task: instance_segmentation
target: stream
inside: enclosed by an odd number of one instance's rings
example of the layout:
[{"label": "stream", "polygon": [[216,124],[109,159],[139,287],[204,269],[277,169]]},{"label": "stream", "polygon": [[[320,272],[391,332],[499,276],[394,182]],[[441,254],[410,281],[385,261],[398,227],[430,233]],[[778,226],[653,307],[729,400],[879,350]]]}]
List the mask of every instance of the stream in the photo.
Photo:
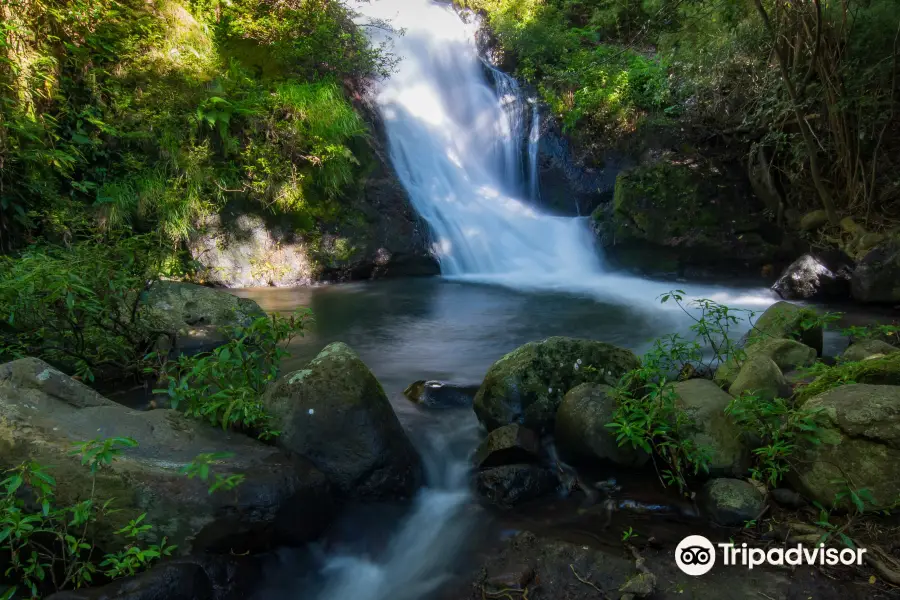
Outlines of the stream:
[{"label": "stream", "polygon": [[[761,311],[776,300],[771,292],[756,285],[703,286],[648,280],[606,272],[585,218],[552,216],[540,210],[537,179],[538,107],[512,78],[481,61],[475,46],[473,25],[464,23],[449,5],[422,0],[378,0],[358,5],[365,19],[388,19],[405,33],[399,36],[376,26],[368,29],[375,43],[388,43],[401,60],[395,73],[375,90],[392,162],[413,206],[430,228],[442,275],[438,278],[371,282],[300,289],[237,290],[238,294],[256,300],[266,311],[290,311],[299,307],[311,308],[317,321],[305,337],[294,342],[285,370],[297,369],[331,341],[347,342],[378,377],[426,465],[426,484],[408,504],[350,507],[329,534],[311,548],[282,551],[271,560],[265,587],[257,597],[299,600],[424,600],[439,597],[476,564],[478,549],[519,529],[522,522],[533,528],[549,515],[568,510],[565,502],[545,504],[541,510],[504,519],[491,518],[481,509],[470,491],[469,456],[482,435],[472,409],[423,410],[404,398],[401,391],[414,380],[431,379],[477,385],[493,362],[523,343],[555,335],[598,339],[643,353],[660,334],[686,332],[691,320],[675,305],[659,305],[658,296],[676,287],[685,289],[688,298],[707,297],[728,305]],[[630,491],[649,506],[664,501],[658,491],[642,500],[639,481]]]}]

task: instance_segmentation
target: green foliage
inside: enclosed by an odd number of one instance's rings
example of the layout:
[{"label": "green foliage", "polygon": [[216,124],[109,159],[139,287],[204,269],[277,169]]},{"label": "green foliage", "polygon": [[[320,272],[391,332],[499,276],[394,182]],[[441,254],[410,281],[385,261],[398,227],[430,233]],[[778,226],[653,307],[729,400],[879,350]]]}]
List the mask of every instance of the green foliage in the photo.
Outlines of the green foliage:
[{"label": "green foliage", "polygon": [[308,229],[337,211],[333,206],[361,175],[355,142],[366,131],[337,81],[360,81],[391,68],[391,58],[379,48],[371,48],[343,3],[329,0],[294,0],[280,3],[193,1],[191,11],[171,0],[108,0],[42,1],[6,0],[0,40],[0,241],[6,249],[41,236],[53,243],[65,243],[85,227],[102,231],[125,229],[156,233],[170,248],[185,240],[198,222],[230,200],[250,200],[261,210],[304,210]]},{"label": "green foliage", "polygon": [[855,362],[848,362],[837,364],[831,367],[823,366],[817,367],[814,373],[818,373],[818,377],[811,383],[800,390],[796,395],[797,401],[801,403],[819,394],[842,385],[857,383],[887,384],[900,380],[900,353],[893,353],[882,357]]},{"label": "green foliage", "polygon": [[638,533],[634,532],[632,527],[630,527],[626,530],[623,530],[622,535],[622,541],[626,542],[633,539],[638,537]]},{"label": "green foliage", "polygon": [[138,311],[146,292],[158,278],[162,254],[149,237],[137,236],[110,243],[97,239],[81,240],[70,247],[32,246],[14,258],[0,258],[0,315],[3,321],[0,327],[0,353],[6,360],[25,356],[37,356],[58,367],[89,381],[112,370],[124,372],[134,369],[154,338],[152,328],[140,319]]},{"label": "green foliage", "polygon": [[213,475],[213,480],[210,484],[208,492],[210,495],[220,489],[227,490],[233,490],[245,480],[245,474],[236,474],[224,475],[212,472],[212,465],[218,461],[233,457],[233,453],[227,452],[220,453],[204,453],[197,456],[194,460],[183,467],[181,472],[191,479],[198,477],[204,482],[209,481],[210,476]]},{"label": "green foliage", "polygon": [[[98,564],[94,555],[97,551],[90,537],[93,526],[115,510],[111,507],[112,499],[95,498],[93,487],[89,498],[70,506],[58,506],[55,496],[56,481],[47,471],[47,467],[33,462],[28,462],[6,472],[6,477],[0,484],[0,546],[9,556],[9,566],[3,576],[17,578],[18,584],[5,597],[10,598],[22,587],[26,597],[38,598],[45,593],[67,589],[76,589],[92,584],[96,573],[100,572],[109,579],[136,574],[176,549],[163,538],[159,544],[147,544],[142,540],[152,527],[144,522],[146,514],[141,515],[115,533],[123,538],[124,547],[119,551],[105,554]],[[137,443],[129,438],[94,439],[77,445],[71,453],[81,457],[82,464],[90,468],[92,478],[119,458],[123,449],[135,447]]]},{"label": "green foliage", "polygon": [[814,444],[820,443],[819,434],[822,429],[824,416],[819,411],[795,406],[788,400],[777,398],[770,400],[762,399],[752,394],[745,394],[732,399],[725,412],[755,441],[757,446],[753,451],[755,464],[751,469],[752,477],[774,488],[791,468],[791,461],[799,441],[804,441]]},{"label": "green foliage", "polygon": [[685,433],[694,424],[680,406],[670,378],[680,375],[694,373],[699,368],[712,370],[715,365],[741,353],[731,335],[732,329],[740,323],[740,314],[750,312],[731,308],[707,299],[700,299],[685,303],[683,290],[675,290],[660,296],[661,303],[673,301],[694,321],[690,328],[695,337],[691,341],[675,334],[656,340],[652,348],[643,358],[641,367],[624,375],[615,389],[617,406],[611,423],[607,425],[615,434],[618,445],[629,444],[659,458],[665,466],[658,472],[665,485],[674,485],[683,493],[688,493],[688,478],[709,470],[709,449],[698,445]]},{"label": "green foliage", "polygon": [[850,338],[852,342],[875,339],[884,341],[893,345],[900,345],[900,326],[893,324],[880,324],[871,326],[852,326],[841,331],[842,334]]},{"label": "green foliage", "polygon": [[[271,429],[270,417],[264,410],[261,400],[267,386],[277,379],[282,359],[288,354],[285,348],[296,335],[302,336],[310,315],[306,310],[287,317],[276,315],[258,318],[246,327],[229,327],[226,332],[231,341],[209,353],[187,356],[181,355],[175,361],[154,353],[148,357],[159,361],[158,367],[147,368],[151,372],[158,372],[166,387],[153,391],[167,395],[173,407],[182,409],[188,415],[208,420],[211,425],[253,431],[262,439],[268,439],[278,435],[278,431]],[[208,475],[208,461],[189,473],[199,474],[204,481]]]}]

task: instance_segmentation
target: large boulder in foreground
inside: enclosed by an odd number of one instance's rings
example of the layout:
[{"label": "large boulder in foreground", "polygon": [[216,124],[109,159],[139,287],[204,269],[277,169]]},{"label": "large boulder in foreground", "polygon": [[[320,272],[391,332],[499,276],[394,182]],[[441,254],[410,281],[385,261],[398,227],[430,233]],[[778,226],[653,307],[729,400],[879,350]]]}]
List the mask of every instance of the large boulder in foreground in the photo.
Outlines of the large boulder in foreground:
[{"label": "large boulder in foreground", "polygon": [[122,578],[102,586],[61,592],[49,596],[46,600],[240,600],[252,596],[264,574],[261,559],[251,556],[217,555],[204,555],[167,560],[154,566],[149,570],[130,577]]},{"label": "large boulder in foreground", "polygon": [[637,467],[645,465],[650,457],[647,453],[628,444],[621,446],[617,443],[615,432],[606,425],[612,423],[616,407],[616,400],[613,394],[613,388],[604,384],[584,383],[568,391],[565,395],[557,412],[554,436],[558,448],[565,458],[575,461],[604,461],[622,466]]},{"label": "large boulder in foreground", "polygon": [[553,425],[560,402],[568,391],[579,384],[588,382],[612,385],[626,372],[639,367],[640,362],[632,352],[603,342],[562,337],[551,337],[542,341],[528,343],[507,354],[491,366],[475,398],[474,409],[481,423],[490,430],[512,423],[518,423],[540,432],[548,431]]},{"label": "large boulder in foreground", "polygon": [[860,260],[853,274],[851,285],[853,298],[859,301],[869,303],[900,303],[900,240],[894,238],[872,249]]},{"label": "large boulder in foreground", "polygon": [[174,351],[190,354],[211,350],[227,341],[222,328],[248,325],[258,318],[266,316],[260,307],[252,300],[238,297],[223,290],[187,283],[163,281],[153,283],[140,309],[140,316],[156,329],[167,333],[175,342]]},{"label": "large boulder in foreground", "polygon": [[[894,504],[900,497],[900,386],[852,384],[837,387],[812,398],[806,402],[803,409],[820,410],[824,418],[823,430],[818,436],[822,442],[818,444],[805,443],[798,451],[794,470],[790,476],[791,483],[807,497],[828,507],[834,502],[837,494],[845,491],[847,478],[852,478],[851,486],[856,489],[868,489],[876,503],[866,509],[884,508]],[[847,507],[848,501],[845,497],[841,504]]]},{"label": "large boulder in foreground", "polygon": [[678,398],[677,404],[693,422],[682,432],[699,447],[707,447],[710,452],[709,473],[714,476],[730,475],[735,476],[742,476],[749,467],[749,450],[744,442],[741,428],[724,412],[733,398],[711,381],[704,379],[692,379],[673,384],[674,391]]},{"label": "large boulder in foreground", "polygon": [[[97,473],[94,497],[98,503],[111,499],[116,511],[97,524],[94,541],[104,549],[124,546],[124,540],[112,533],[146,511],[146,523],[155,526],[150,535],[157,540],[164,536],[178,547],[178,553],[262,550],[274,544],[306,542],[320,533],[332,515],[332,498],[326,477],[307,461],[239,434],[226,432],[172,410],[140,412],[116,404],[36,358],[27,358],[0,365],[0,468],[9,469],[29,460],[48,466],[57,483],[56,494],[59,504],[70,505],[89,498],[93,483],[89,469],[70,453],[74,444],[97,438],[131,437],[139,446],[124,451],[120,459]],[[188,478],[179,470],[202,453],[231,453],[231,457],[216,462],[211,470],[219,475],[243,474],[246,480],[232,491],[207,492],[211,482]]]},{"label": "large boulder in foreground", "polygon": [[731,395],[736,397],[746,393],[753,394],[764,400],[772,400],[776,398],[786,398],[791,396],[792,388],[775,362],[769,357],[762,355],[756,355],[748,358],[742,363],[740,371],[728,390]]},{"label": "large boulder in foreground", "polygon": [[815,314],[813,310],[795,305],[788,302],[780,301],[769,307],[754,324],[747,336],[748,345],[764,339],[791,339],[796,340],[816,350],[817,355],[821,356],[823,347],[823,330],[821,326],[810,323]]},{"label": "large boulder in foreground", "polygon": [[840,253],[832,253],[835,255],[819,255],[805,254],[789,265],[771,288],[784,300],[804,300],[833,301],[850,299],[850,283],[853,266],[852,260]]},{"label": "large boulder in foreground", "polygon": [[283,376],[265,395],[264,406],[275,419],[273,427],[281,432],[276,441],[278,445],[308,459],[329,478],[342,496],[355,499],[378,499],[407,496],[415,490],[420,480],[421,464],[418,456],[401,425],[380,383],[354,351],[344,343],[337,342],[327,346],[303,369]]}]

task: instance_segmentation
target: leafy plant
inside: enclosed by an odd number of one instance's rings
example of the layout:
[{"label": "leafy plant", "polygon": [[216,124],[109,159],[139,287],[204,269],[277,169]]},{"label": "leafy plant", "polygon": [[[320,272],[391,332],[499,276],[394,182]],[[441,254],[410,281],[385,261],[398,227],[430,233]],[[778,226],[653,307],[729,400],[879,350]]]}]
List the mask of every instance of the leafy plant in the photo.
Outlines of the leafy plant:
[{"label": "leafy plant", "polygon": [[226,334],[232,340],[211,352],[190,356],[181,355],[173,361],[157,353],[148,355],[148,360],[157,360],[157,366],[148,368],[148,372],[158,372],[161,380],[166,386],[153,392],[167,395],[173,407],[181,409],[188,415],[208,420],[212,425],[253,431],[265,440],[278,435],[278,431],[271,429],[271,419],[262,406],[261,400],[267,386],[278,378],[280,362],[288,354],[285,348],[296,335],[302,336],[311,314],[307,311],[299,311],[289,317],[274,316],[258,318],[246,327],[238,326],[226,328]]},{"label": "leafy plant", "polygon": [[198,477],[203,481],[208,481],[211,475],[215,476],[209,487],[208,494],[212,494],[220,489],[228,490],[232,490],[242,483],[245,478],[245,474],[236,474],[224,475],[212,472],[212,465],[216,462],[232,457],[234,453],[226,452],[220,453],[204,453],[197,456],[194,460],[183,467],[181,472],[191,479]]},{"label": "leafy plant", "polygon": [[758,440],[753,452],[755,464],[751,469],[752,477],[775,488],[791,467],[791,460],[800,441],[818,444],[824,416],[820,411],[795,406],[787,400],[780,398],[766,400],[748,392],[731,400],[726,411],[742,429],[748,433],[751,439]]},{"label": "leafy plant", "polygon": [[634,538],[638,537],[638,533],[634,532],[632,527],[630,527],[626,530],[623,530],[621,539],[626,542]]},{"label": "leafy plant", "polygon": [[0,332],[0,354],[8,359],[26,356],[37,356],[62,369],[88,380],[113,372],[120,373],[135,370],[158,332],[140,318],[139,308],[148,290],[158,278],[161,255],[151,239],[144,237],[130,237],[110,244],[98,239],[81,241],[68,248],[33,246],[15,258],[0,258],[0,312],[3,322]]},{"label": "leafy plant", "polygon": [[10,599],[21,586],[31,598],[39,598],[45,590],[56,591],[79,588],[93,583],[95,574],[99,571],[111,578],[134,574],[145,569],[161,557],[171,555],[175,548],[164,539],[158,544],[146,544],[141,539],[152,527],[144,522],[144,513],[116,532],[126,540],[124,548],[116,552],[105,554],[98,566],[94,556],[96,549],[90,537],[92,527],[115,510],[111,506],[113,499],[100,499],[95,496],[96,475],[117,460],[124,449],[136,447],[136,442],[129,438],[94,439],[80,444],[71,451],[90,469],[92,485],[89,497],[71,506],[58,506],[55,494],[56,482],[44,466],[34,462],[27,462],[6,472],[6,477],[0,484],[0,546],[9,556],[9,567],[3,575],[18,577],[19,584],[5,594]]}]

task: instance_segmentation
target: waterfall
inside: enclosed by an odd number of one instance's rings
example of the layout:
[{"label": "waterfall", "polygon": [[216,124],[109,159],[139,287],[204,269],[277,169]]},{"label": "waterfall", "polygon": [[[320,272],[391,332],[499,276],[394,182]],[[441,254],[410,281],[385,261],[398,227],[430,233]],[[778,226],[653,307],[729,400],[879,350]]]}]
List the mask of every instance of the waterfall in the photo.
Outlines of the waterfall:
[{"label": "waterfall", "polygon": [[532,101],[532,120],[531,127],[528,138],[528,172],[529,182],[528,193],[533,205],[538,205],[540,202],[540,194],[538,164],[538,156],[540,136],[540,115],[539,108],[536,101]]},{"label": "waterfall", "polygon": [[[379,89],[377,99],[384,122],[392,162],[418,214],[428,223],[443,276],[504,283],[516,287],[579,288],[586,274],[601,274],[601,266],[587,220],[545,215],[530,201],[537,189],[535,123],[528,124],[529,106],[517,81],[480,61],[471,29],[450,7],[421,0],[382,0],[360,8],[366,15],[392,19],[395,26],[405,28],[405,35],[393,37],[394,53],[401,59],[397,70]],[[527,143],[529,156],[527,170],[523,154]]]}]

